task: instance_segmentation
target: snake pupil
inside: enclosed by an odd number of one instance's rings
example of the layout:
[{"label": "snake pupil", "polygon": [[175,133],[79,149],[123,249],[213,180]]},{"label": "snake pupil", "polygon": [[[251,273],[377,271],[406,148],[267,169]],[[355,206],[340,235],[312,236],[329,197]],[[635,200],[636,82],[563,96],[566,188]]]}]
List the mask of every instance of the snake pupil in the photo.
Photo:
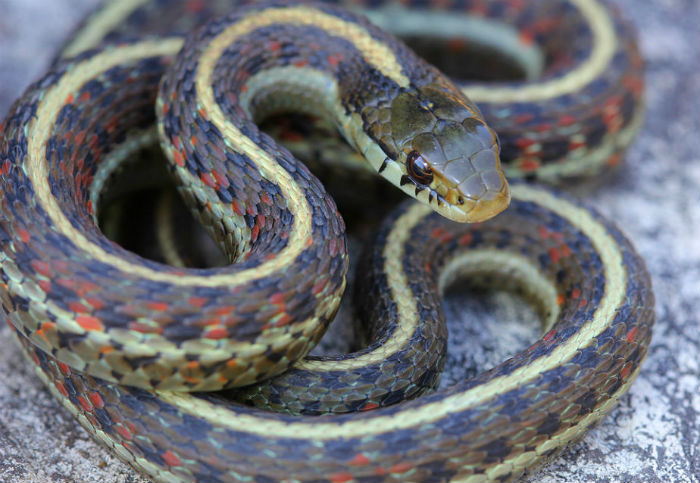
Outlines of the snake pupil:
[{"label": "snake pupil", "polygon": [[407,154],[406,165],[409,176],[418,183],[424,185],[429,185],[433,179],[433,173],[431,167],[417,151],[414,150]]}]

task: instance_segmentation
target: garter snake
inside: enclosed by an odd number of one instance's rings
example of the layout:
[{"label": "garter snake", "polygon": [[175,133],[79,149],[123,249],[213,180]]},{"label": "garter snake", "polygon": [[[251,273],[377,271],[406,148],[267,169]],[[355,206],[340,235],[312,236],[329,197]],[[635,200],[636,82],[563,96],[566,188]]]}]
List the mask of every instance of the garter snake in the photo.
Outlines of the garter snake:
[{"label": "garter snake", "polygon": [[[8,320],[51,391],[95,436],[133,466],[159,480],[310,481],[479,481],[511,479],[555,453],[600,419],[632,382],[644,357],[653,324],[653,296],[643,263],[619,231],[597,214],[547,190],[515,184],[512,207],[486,224],[464,225],[448,222],[428,208],[460,221],[481,221],[503,210],[510,195],[499,167],[497,138],[483,122],[479,110],[439,73],[361,18],[327,5],[269,3],[242,8],[196,32],[173,61],[183,42],[179,37],[126,41],[65,60],[28,90],[2,125],[2,304]],[[190,396],[178,391],[212,389],[247,384],[280,372],[310,350],[335,312],[347,263],[342,223],[317,180],[256,128],[250,117],[278,109],[266,100],[283,91],[296,110],[310,109],[336,121],[348,141],[363,153],[374,168],[424,204],[404,205],[378,232],[378,247],[363,264],[372,288],[360,293],[370,318],[387,318],[387,325],[373,328],[375,340],[365,351],[327,371],[379,362],[406,386],[415,382],[395,367],[392,356],[441,358],[435,350],[444,338],[413,340],[424,332],[441,332],[438,293],[455,277],[469,274],[499,280],[504,277],[537,300],[550,327],[534,345],[479,377],[404,404],[326,419],[270,413],[234,404],[205,393]],[[568,52],[575,68],[527,86],[500,88],[512,104],[501,117],[529,130],[503,127],[503,151],[521,149],[509,159],[513,172],[546,178],[586,173],[601,164],[616,164],[638,121],[639,59],[619,20],[594,2],[579,0],[561,8],[578,10],[590,23],[587,41]],[[90,186],[105,159],[132,143],[149,142],[155,86],[171,62],[158,94],[159,134],[188,200],[237,265],[220,269],[182,270],[143,260],[104,239],[95,225]],[[534,101],[565,106],[546,122],[534,115]],[[570,88],[580,97],[601,102],[597,110],[581,113]],[[543,20],[523,38],[531,41],[554,27]],[[142,128],[141,141],[125,135]],[[185,7],[198,11],[200,2],[184,2]],[[363,400],[365,409],[384,404]],[[436,320],[431,330],[418,322]]]}]

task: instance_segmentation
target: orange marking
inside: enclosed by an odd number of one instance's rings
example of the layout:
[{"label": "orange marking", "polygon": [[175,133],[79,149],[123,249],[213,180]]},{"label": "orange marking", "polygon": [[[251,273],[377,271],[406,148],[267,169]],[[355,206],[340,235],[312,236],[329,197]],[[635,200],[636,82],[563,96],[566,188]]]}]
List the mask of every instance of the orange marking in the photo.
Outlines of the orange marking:
[{"label": "orange marking", "polygon": [[57,364],[60,371],[63,375],[68,376],[71,374],[71,370],[69,366],[66,364],[62,362],[58,361]]},{"label": "orange marking", "polygon": [[16,232],[22,242],[26,243],[30,240],[31,236],[28,231],[27,231],[23,228],[18,228]]},{"label": "orange marking", "polygon": [[85,305],[81,303],[76,301],[73,301],[68,303],[68,307],[71,311],[81,313],[89,313],[90,311]]},{"label": "orange marking", "polygon": [[173,150],[172,153],[173,160],[178,166],[183,167],[185,164],[184,158],[180,152],[176,150]]},{"label": "orange marking", "polygon": [[84,330],[89,331],[99,331],[104,330],[104,326],[98,318],[91,316],[78,316],[75,320]]},{"label": "orange marking", "polygon": [[229,336],[227,329],[223,328],[217,328],[208,331],[204,333],[204,337],[209,339],[213,339],[216,340],[225,338]]},{"label": "orange marking", "polygon": [[631,365],[628,365],[622,369],[621,373],[621,377],[624,379],[628,376],[631,370]]},{"label": "orange marking", "polygon": [[93,406],[92,405],[87,399],[82,396],[78,396],[78,401],[80,404],[83,410],[87,412],[91,412],[93,410]]},{"label": "orange marking", "polygon": [[164,302],[148,302],[147,305],[148,308],[153,310],[162,311],[166,311],[168,308],[168,304]]},{"label": "orange marking", "polygon": [[31,263],[32,268],[38,273],[43,276],[48,278],[51,276],[51,272],[50,267],[48,263],[42,260],[33,260]]},{"label": "orange marking", "polygon": [[57,389],[64,397],[68,398],[70,396],[69,395],[65,387],[61,381],[56,381],[55,385]]},{"label": "orange marking", "polygon": [[636,326],[626,333],[626,341],[630,343],[634,342],[636,338],[638,331],[638,327]]},{"label": "orange marking", "polygon": [[606,161],[609,166],[615,166],[619,164],[622,159],[622,155],[619,153],[618,153],[611,155]]},{"label": "orange marking", "polygon": [[201,297],[191,297],[187,300],[189,304],[197,307],[201,307],[205,305],[208,300],[207,298]]},{"label": "orange marking", "polygon": [[371,403],[367,402],[360,410],[361,411],[368,411],[373,410],[378,408],[380,406],[376,403]]},{"label": "orange marking", "polygon": [[45,293],[49,293],[51,290],[51,281],[41,280],[37,282],[39,286]]},{"label": "orange marking", "polygon": [[556,334],[556,330],[554,329],[552,329],[546,334],[545,335],[543,338],[544,341],[549,342],[553,339]]},{"label": "orange marking", "polygon": [[354,475],[348,472],[340,472],[342,473],[337,473],[330,475],[329,476],[329,480],[333,483],[346,483],[354,479]]},{"label": "orange marking", "polygon": [[119,433],[122,438],[130,441],[133,440],[133,435],[127,428],[120,424],[115,426],[115,430]]},{"label": "orange marking", "polygon": [[355,466],[364,466],[370,463],[371,461],[369,458],[364,455],[360,453],[359,453],[355,455],[355,456],[350,462],[349,464]]},{"label": "orange marking", "polygon": [[101,300],[96,298],[90,297],[89,298],[85,298],[85,301],[90,305],[96,310],[99,310],[104,307],[104,302]]},{"label": "orange marking", "polygon": [[286,325],[290,323],[293,319],[289,314],[285,313],[275,321],[274,326],[277,327],[281,327]]},{"label": "orange marking", "polygon": [[398,463],[392,466],[391,465],[390,472],[393,473],[405,473],[409,471],[413,468],[412,464],[408,463]]}]

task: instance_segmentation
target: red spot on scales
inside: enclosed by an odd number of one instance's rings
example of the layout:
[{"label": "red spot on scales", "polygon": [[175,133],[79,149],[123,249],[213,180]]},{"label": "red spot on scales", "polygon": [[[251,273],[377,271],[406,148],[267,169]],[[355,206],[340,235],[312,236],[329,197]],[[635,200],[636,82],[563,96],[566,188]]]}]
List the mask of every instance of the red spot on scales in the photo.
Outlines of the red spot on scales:
[{"label": "red spot on scales", "polygon": [[413,465],[409,463],[398,463],[392,466],[391,465],[390,472],[393,473],[405,473],[413,469]]},{"label": "red spot on scales", "polygon": [[201,173],[200,175],[200,179],[208,186],[214,188],[216,188],[217,184],[214,178],[211,174],[212,173]]},{"label": "red spot on scales", "polygon": [[546,342],[551,342],[555,336],[556,334],[556,330],[554,329],[552,329],[543,336],[543,340]]},{"label": "red spot on scales", "polygon": [[346,483],[353,480],[354,478],[353,474],[348,472],[339,472],[341,473],[336,473],[329,475],[329,480],[333,483]]},{"label": "red spot on scales", "polygon": [[23,228],[17,228],[16,232],[20,239],[23,243],[27,243],[30,240],[31,236],[28,231],[27,231]]},{"label": "red spot on scales", "polygon": [[[521,114],[517,116],[514,118],[514,122],[518,125],[524,124],[529,122],[533,120],[534,118],[533,114],[525,113],[527,114]],[[532,141],[533,144],[536,141]],[[517,140],[516,143],[517,145]]]},{"label": "red spot on scales", "polygon": [[606,160],[607,165],[610,166],[614,166],[618,165],[621,161],[622,160],[622,156],[620,153],[616,153],[612,155]]},{"label": "red spot on scales", "polygon": [[468,232],[463,235],[459,238],[458,243],[461,246],[466,246],[470,245],[473,239],[472,233]]},{"label": "red spot on scales", "polygon": [[518,164],[519,168],[523,171],[528,172],[533,171],[539,168],[541,164],[540,160],[536,158],[522,158]]},{"label": "red spot on scales", "polygon": [[214,308],[211,312],[212,314],[216,316],[225,316],[230,314],[235,311],[235,307],[233,306],[221,306]]},{"label": "red spot on scales", "polygon": [[289,314],[285,312],[273,323],[274,327],[282,327],[287,325],[293,321],[293,317]]},{"label": "red spot on scales", "polygon": [[631,343],[635,341],[637,336],[638,331],[638,327],[636,326],[629,331],[628,331],[625,338],[627,342]]},{"label": "red spot on scales", "polygon": [[300,59],[294,63],[295,66],[300,68],[303,67],[307,66],[309,63],[308,59]]},{"label": "red spot on scales", "polygon": [[46,280],[41,280],[37,282],[39,286],[44,293],[49,293],[51,290],[51,282]]},{"label": "red spot on scales", "polygon": [[99,310],[104,307],[104,303],[101,299],[89,297],[84,300],[96,310]]},{"label": "red spot on scales", "polygon": [[586,145],[585,141],[573,141],[573,140],[569,142],[569,150],[572,151],[586,146]]},{"label": "red spot on scales", "polygon": [[359,410],[362,411],[370,411],[378,408],[380,406],[376,403],[372,403],[368,402]]},{"label": "red spot on scales", "polygon": [[60,393],[65,397],[68,398],[69,396],[68,392],[65,387],[64,384],[60,381],[56,381],[55,384],[55,386]]},{"label": "red spot on scales", "polygon": [[186,4],[185,6],[187,11],[191,13],[195,13],[199,12],[205,7],[206,3],[205,1],[201,0],[189,0]]},{"label": "red spot on scales", "polygon": [[355,456],[349,463],[350,465],[357,466],[364,466],[370,463],[371,461],[368,457],[361,453],[359,453],[355,455]]},{"label": "red spot on scales", "polygon": [[208,339],[218,340],[226,338],[230,335],[227,329],[223,328],[215,328],[204,332],[203,336]]},{"label": "red spot on scales", "polygon": [[[85,131],[81,131],[77,133],[74,138],[74,142],[79,145],[83,143],[84,139],[85,139],[86,133]],[[81,164],[80,162],[79,165]]]},{"label": "red spot on scales", "polygon": [[74,96],[72,93],[68,95],[64,101],[64,104],[70,104],[74,102]]},{"label": "red spot on scales", "polygon": [[68,307],[71,311],[79,313],[89,313],[90,309],[80,302],[76,301],[72,301],[68,303]]},{"label": "red spot on scales", "polygon": [[518,138],[515,142],[516,145],[519,149],[524,150],[537,143],[537,141],[533,139],[522,137],[524,138]]},{"label": "red spot on scales", "polygon": [[168,310],[169,305],[165,302],[147,302],[147,307],[152,310],[160,311],[164,311]]},{"label": "red spot on scales", "polygon": [[268,41],[267,49],[271,51],[276,51],[280,50],[282,46],[282,42],[278,41],[270,41],[269,43]]},{"label": "red spot on scales", "polygon": [[640,77],[632,76],[628,76],[623,78],[622,82],[624,87],[631,91],[633,94],[638,95],[643,92],[644,83]]},{"label": "red spot on scales", "polygon": [[139,322],[130,322],[128,325],[128,329],[137,332],[145,334],[154,333],[160,334],[163,332],[163,328],[159,326],[153,326],[149,325]]},{"label": "red spot on scales", "polygon": [[577,121],[576,117],[569,115],[561,115],[558,120],[558,124],[562,126],[569,126],[575,124]]},{"label": "red spot on scales", "polygon": [[133,440],[133,434],[125,427],[123,425],[119,424],[120,425],[114,425],[115,429],[122,438],[127,440],[129,441]]},{"label": "red spot on scales", "polygon": [[561,255],[558,249],[554,247],[553,247],[548,250],[549,257],[554,263],[558,263],[560,259],[560,255]]},{"label": "red spot on scales", "polygon": [[325,279],[321,279],[314,284],[312,288],[312,294],[315,296],[319,294],[324,291],[327,285],[327,281]]},{"label": "red spot on scales", "polygon": [[445,243],[451,240],[452,236],[447,230],[441,227],[437,227],[432,230],[430,236],[435,239],[441,241],[439,242]]},{"label": "red spot on scales", "polygon": [[245,212],[244,209],[243,205],[237,200],[233,200],[231,204],[233,211],[240,216],[243,216]]},{"label": "red spot on scales", "polygon": [[447,40],[447,50],[451,52],[461,52],[467,49],[467,42],[464,38],[454,37]]},{"label": "red spot on scales", "polygon": [[185,165],[185,161],[183,156],[180,151],[174,150],[172,152],[173,161],[179,166],[182,167]]},{"label": "red spot on scales", "polygon": [[534,38],[535,36],[533,32],[529,31],[521,31],[519,34],[519,38],[522,43],[528,45],[530,45],[534,43]]},{"label": "red spot on scales", "polygon": [[287,295],[287,294],[283,292],[279,292],[274,294],[269,297],[269,302],[272,304],[276,305],[285,304],[285,299]]},{"label": "red spot on scales", "polygon": [[230,186],[229,180],[226,176],[221,174],[217,171],[216,170],[212,170],[211,174],[219,187],[222,188],[226,188]]},{"label": "red spot on scales", "polygon": [[78,401],[84,411],[89,412],[93,411],[93,407],[92,405],[86,398],[82,396],[78,396]]},{"label": "red spot on scales", "polygon": [[341,54],[338,53],[330,55],[326,58],[330,66],[335,67],[344,60],[344,58]]},{"label": "red spot on scales", "polygon": [[101,408],[105,407],[105,403],[101,396],[99,392],[92,391],[89,395],[88,393],[88,398],[92,404],[92,405],[98,409],[103,409]]},{"label": "red spot on scales", "polygon": [[58,361],[57,364],[58,367],[60,372],[65,376],[69,376],[71,374],[71,370],[69,366],[66,364],[62,362]]},{"label": "red spot on scales", "polygon": [[627,364],[622,370],[620,374],[623,379],[627,378],[630,372],[632,367],[631,364]]},{"label": "red spot on scales", "polygon": [[104,330],[104,326],[98,318],[91,316],[78,316],[75,320],[84,330],[89,331],[99,331]]},{"label": "red spot on scales", "polygon": [[201,297],[191,297],[187,300],[189,304],[197,307],[201,307],[205,305],[208,300],[207,298]]},{"label": "red spot on scales", "polygon": [[50,278],[51,276],[51,272],[50,267],[48,263],[42,260],[33,260],[31,263],[32,268],[39,274],[45,277]]},{"label": "red spot on scales", "polygon": [[[0,170],[0,175],[4,176],[8,174],[11,168],[12,164],[9,160],[5,160],[3,163],[2,167]],[[2,132],[2,129],[0,129],[0,132]]]}]

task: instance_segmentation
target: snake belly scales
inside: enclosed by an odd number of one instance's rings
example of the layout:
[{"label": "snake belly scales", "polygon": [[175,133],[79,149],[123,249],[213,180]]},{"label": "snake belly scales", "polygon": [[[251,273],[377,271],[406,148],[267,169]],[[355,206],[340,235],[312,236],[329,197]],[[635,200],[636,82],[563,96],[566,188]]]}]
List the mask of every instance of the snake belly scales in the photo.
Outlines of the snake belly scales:
[{"label": "snake belly scales", "polygon": [[[641,121],[642,64],[629,26],[609,6],[590,0],[563,2],[465,2],[445,12],[423,3],[404,13],[403,6],[378,4],[366,13],[399,33],[439,20],[447,44],[459,47],[457,29],[470,25],[467,41],[495,44],[523,65],[526,82],[456,86],[389,35],[360,16],[330,4],[268,2],[234,6],[229,2],[123,0],[106,4],[85,22],[50,72],[27,90],[1,125],[0,167],[3,194],[0,221],[1,301],[9,326],[49,390],[97,439],[138,470],[159,481],[503,481],[516,478],[560,451],[603,417],[634,380],[646,353],[654,320],[653,295],[644,263],[618,229],[594,211],[550,190],[521,183],[508,186],[500,166],[499,151],[508,175],[549,181],[590,175],[617,164]],[[348,261],[343,224],[332,201],[309,171],[258,129],[253,119],[291,108],[330,119],[373,168],[421,203],[403,203],[378,230],[376,248],[363,259],[359,270],[369,282],[356,292],[371,335],[368,347],[346,357],[302,359],[322,335],[340,303]],[[181,269],[146,260],[105,239],[95,224],[97,191],[118,164],[158,136],[184,196],[235,265],[217,268]],[[458,277],[481,277],[515,287],[538,303],[547,329],[542,338],[500,365],[447,389],[435,390],[444,359],[446,331],[439,305],[441,291]],[[265,397],[293,414],[256,409],[205,391],[250,384],[284,372],[293,363],[292,371],[272,378]],[[276,387],[314,388],[320,400],[285,399]],[[180,35],[209,17],[231,11],[183,39]],[[101,40],[124,39],[91,51]],[[426,394],[397,406],[396,399]],[[318,413],[361,411],[325,417]],[[408,28],[396,20],[406,14]]]}]

